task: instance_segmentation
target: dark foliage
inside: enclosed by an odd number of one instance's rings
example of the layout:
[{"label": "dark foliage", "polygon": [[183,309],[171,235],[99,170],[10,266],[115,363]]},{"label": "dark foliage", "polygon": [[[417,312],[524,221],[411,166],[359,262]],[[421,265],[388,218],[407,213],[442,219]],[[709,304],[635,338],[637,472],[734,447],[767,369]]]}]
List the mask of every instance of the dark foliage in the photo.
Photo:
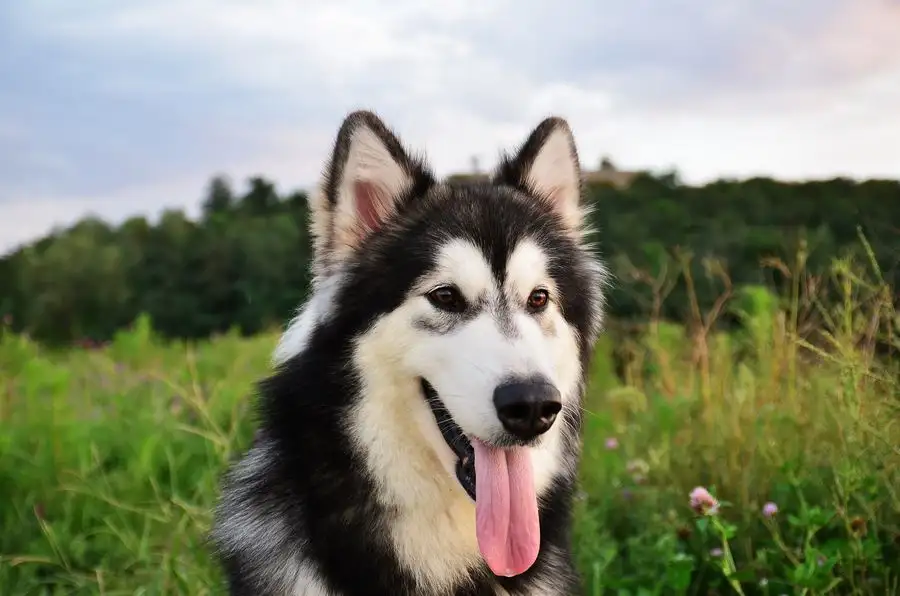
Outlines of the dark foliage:
[{"label": "dark foliage", "polygon": [[[269,181],[252,177],[243,196],[236,196],[226,178],[215,177],[210,184],[199,221],[192,221],[179,211],[166,211],[155,225],[136,217],[115,228],[92,217],[0,258],[0,315],[12,328],[49,343],[106,339],[145,312],[159,331],[168,337],[199,338],[235,327],[248,334],[285,323],[309,289],[308,262],[311,253],[306,194],[300,191],[283,197]],[[859,232],[869,241],[885,279],[894,287],[900,287],[900,182],[889,180],[852,181],[847,179],[794,183],[758,178],[742,181],[717,181],[701,187],[681,185],[676,176],[643,174],[626,189],[594,184],[587,189],[598,246],[616,277],[609,299],[610,316],[623,321],[645,318],[654,310],[654,295],[666,295],[658,314],[667,319],[690,320],[711,308],[726,287],[761,283],[783,294],[798,253],[806,254],[806,270],[811,277],[826,273],[833,259],[851,252],[865,258]],[[694,301],[684,280],[689,276],[697,295]]]}]

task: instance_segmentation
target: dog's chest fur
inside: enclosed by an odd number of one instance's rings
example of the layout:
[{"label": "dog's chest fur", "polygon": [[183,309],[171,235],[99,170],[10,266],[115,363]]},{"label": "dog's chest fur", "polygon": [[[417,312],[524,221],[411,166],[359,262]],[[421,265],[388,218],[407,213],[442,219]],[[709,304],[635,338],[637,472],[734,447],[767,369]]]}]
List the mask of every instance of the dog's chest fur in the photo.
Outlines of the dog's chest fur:
[{"label": "dog's chest fur", "polygon": [[[317,527],[313,535],[303,526],[315,524],[316,514],[303,502],[290,503],[279,497],[276,456],[278,450],[260,440],[233,469],[223,497],[215,534],[234,595],[277,596],[445,596],[561,596],[572,593],[574,575],[569,561],[558,547],[546,543],[530,577],[511,579],[505,589],[482,565],[474,535],[473,507],[446,486],[444,495],[418,493],[422,499],[414,509],[364,505],[328,512],[325,524],[343,544],[349,539],[355,547],[343,551],[338,543],[332,549],[322,537],[322,527]],[[371,518],[371,535],[350,536],[346,528],[359,528],[359,518]],[[330,561],[341,561],[341,568],[321,561],[323,552]],[[441,483],[435,483],[430,490],[441,491]],[[343,586],[343,590],[328,587]]]}]

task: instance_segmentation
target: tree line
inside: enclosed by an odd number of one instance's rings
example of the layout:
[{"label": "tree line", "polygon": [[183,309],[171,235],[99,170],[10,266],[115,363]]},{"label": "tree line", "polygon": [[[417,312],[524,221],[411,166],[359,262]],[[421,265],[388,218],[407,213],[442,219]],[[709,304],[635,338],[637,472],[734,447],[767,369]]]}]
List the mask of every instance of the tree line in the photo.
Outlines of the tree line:
[{"label": "tree line", "polygon": [[[136,216],[116,227],[91,216],[0,258],[0,314],[7,327],[49,344],[83,340],[104,341],[145,313],[159,333],[171,338],[200,338],[235,328],[248,335],[286,322],[309,290],[308,263],[311,253],[306,192],[279,193],[272,181],[253,176],[239,193],[225,176],[216,176],[209,183],[199,219],[191,219],[181,210],[166,210],[155,224]],[[596,244],[612,270],[614,281],[609,297],[610,318],[621,321],[641,321],[652,315],[683,322],[719,306],[723,297],[747,285],[763,285],[783,295],[799,254],[811,278],[825,274],[836,256],[854,254],[866,259],[864,236],[884,277],[897,288],[900,282],[900,181],[836,179],[787,183],[766,178],[720,180],[701,186],[682,185],[674,173],[640,173],[626,189],[600,183],[586,187]]]}]

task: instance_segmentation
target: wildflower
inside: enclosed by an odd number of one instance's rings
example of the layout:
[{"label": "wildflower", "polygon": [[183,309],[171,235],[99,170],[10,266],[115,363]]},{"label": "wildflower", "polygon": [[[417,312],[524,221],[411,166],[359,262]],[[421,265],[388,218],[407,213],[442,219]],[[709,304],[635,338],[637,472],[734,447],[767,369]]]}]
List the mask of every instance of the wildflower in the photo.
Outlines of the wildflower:
[{"label": "wildflower", "polygon": [[861,517],[856,517],[852,518],[850,525],[852,531],[857,534],[862,535],[866,535],[866,521]]},{"label": "wildflower", "polygon": [[606,448],[610,450],[614,450],[618,448],[619,444],[618,439],[614,437],[610,437],[606,439],[605,444]]},{"label": "wildflower", "polygon": [[684,526],[679,526],[676,532],[679,539],[683,540],[687,540],[692,536],[692,531],[690,527]]},{"label": "wildflower", "polygon": [[710,550],[709,553],[713,558],[719,558],[723,556],[723,550],[717,547]]},{"label": "wildflower", "polygon": [[697,486],[690,492],[690,507],[696,512],[703,515],[714,515],[718,512],[719,502],[709,492],[706,488]]},{"label": "wildflower", "polygon": [[626,472],[631,475],[632,481],[636,484],[643,484],[647,479],[647,475],[649,471],[649,465],[643,459],[634,459],[628,461],[626,465]]},{"label": "wildflower", "polygon": [[773,502],[767,502],[763,507],[762,511],[764,516],[768,518],[772,518],[777,514],[778,510],[777,504]]},{"label": "wildflower", "polygon": [[626,472],[630,474],[641,474],[646,475],[649,470],[649,465],[644,460],[640,459],[634,459],[628,461],[626,465]]}]

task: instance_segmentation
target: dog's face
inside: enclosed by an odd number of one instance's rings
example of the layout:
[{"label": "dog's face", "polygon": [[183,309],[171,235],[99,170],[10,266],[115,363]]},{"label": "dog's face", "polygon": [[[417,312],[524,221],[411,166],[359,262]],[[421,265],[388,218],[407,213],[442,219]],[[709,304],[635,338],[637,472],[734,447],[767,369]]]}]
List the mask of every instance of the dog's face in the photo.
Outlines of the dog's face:
[{"label": "dog's face", "polygon": [[350,115],[340,130],[324,188],[313,204],[314,266],[320,288],[330,279],[343,278],[340,311],[370,316],[354,339],[353,354],[368,409],[358,417],[355,432],[359,441],[382,447],[384,461],[398,457],[383,429],[391,427],[407,435],[418,431],[442,463],[447,474],[477,502],[480,544],[486,560],[498,574],[517,574],[529,566],[536,555],[537,496],[568,463],[560,461],[562,441],[570,439],[579,426],[582,371],[600,324],[603,269],[584,247],[579,163],[569,126],[559,118],[542,121],[515,155],[504,160],[490,183],[466,185],[438,184],[421,161],[412,159],[379,119],[366,111]]},{"label": "dog's face", "polygon": [[402,366],[426,382],[425,389],[432,401],[438,398],[465,435],[499,446],[534,445],[553,427],[564,404],[577,398],[581,362],[576,330],[563,318],[560,301],[561,283],[551,275],[552,254],[536,237],[522,236],[507,244],[500,238],[486,252],[467,237],[451,237],[437,246],[434,266],[425,271],[403,305],[389,316],[389,324],[399,338],[405,336],[413,348],[402,355]]}]

